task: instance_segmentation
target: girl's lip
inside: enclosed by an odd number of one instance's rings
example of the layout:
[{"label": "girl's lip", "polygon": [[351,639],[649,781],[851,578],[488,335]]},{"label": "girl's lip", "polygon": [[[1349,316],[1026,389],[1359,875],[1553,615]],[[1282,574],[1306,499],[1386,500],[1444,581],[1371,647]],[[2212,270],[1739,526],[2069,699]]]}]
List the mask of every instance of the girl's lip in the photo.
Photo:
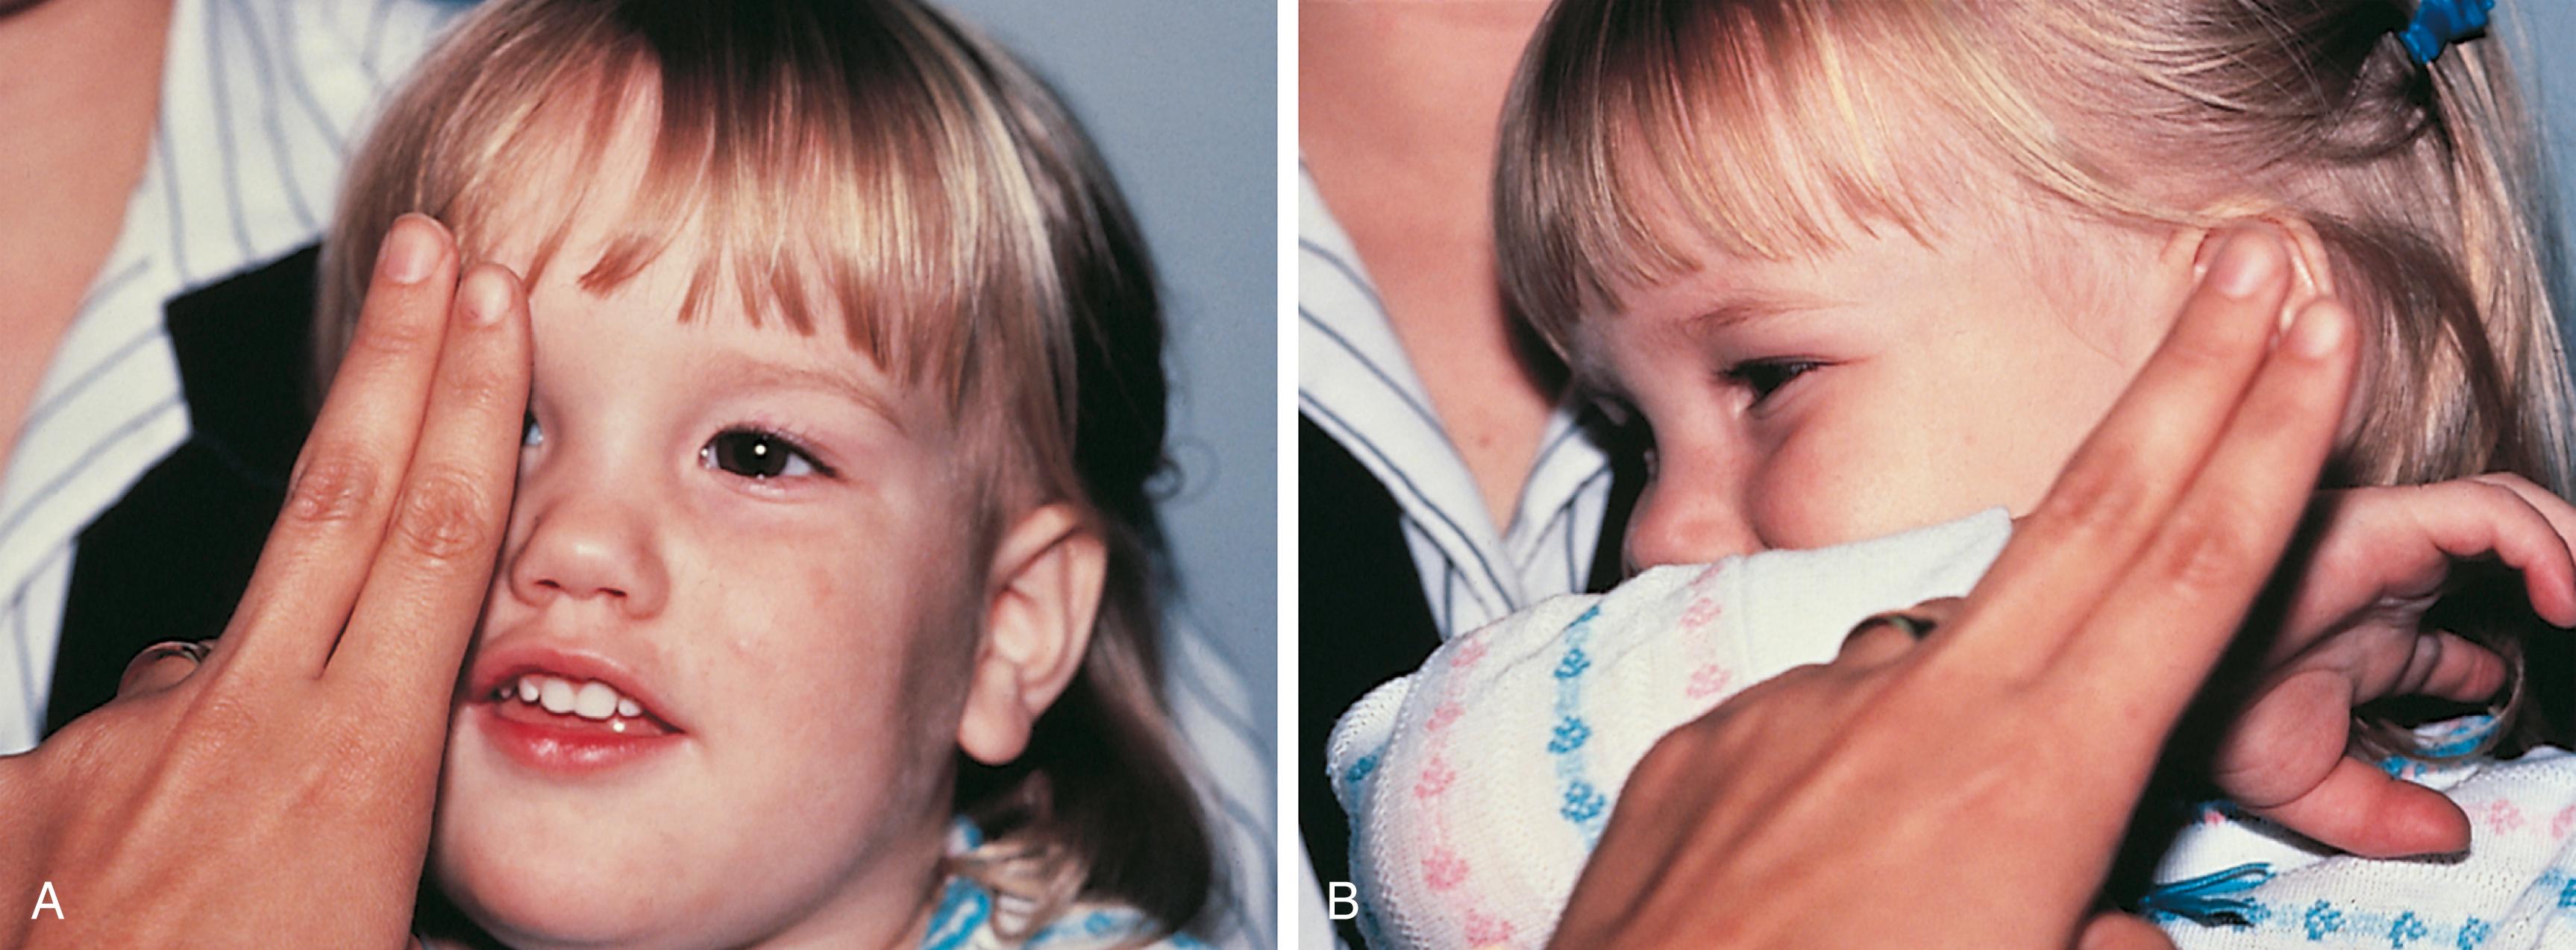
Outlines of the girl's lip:
[{"label": "girl's lip", "polygon": [[500,715],[498,703],[482,702],[471,704],[465,711],[478,732],[510,759],[533,771],[559,773],[590,773],[610,770],[676,748],[687,736],[678,732],[648,736],[619,734],[591,728],[576,728],[516,720]]}]

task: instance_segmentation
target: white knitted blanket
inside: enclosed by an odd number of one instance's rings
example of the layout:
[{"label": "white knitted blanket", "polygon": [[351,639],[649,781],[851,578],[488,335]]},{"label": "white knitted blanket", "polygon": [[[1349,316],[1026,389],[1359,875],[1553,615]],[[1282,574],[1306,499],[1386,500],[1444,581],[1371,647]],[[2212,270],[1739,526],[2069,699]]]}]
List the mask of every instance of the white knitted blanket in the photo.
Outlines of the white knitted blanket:
[{"label": "white knitted blanket", "polygon": [[[1653,741],[1747,687],[1798,665],[1830,660],[1853,625],[1872,613],[1968,592],[2006,542],[2011,523],[2000,510],[1897,536],[1824,550],[1767,552],[1703,567],[1659,567],[1604,595],[1559,597],[1444,644],[1417,672],[1371,691],[1337,723],[1328,751],[1336,791],[1353,820],[1352,868],[1372,946],[1386,948],[1542,947],[1630,772]],[[2207,806],[2165,858],[2146,909],[2185,947],[2344,946],[2452,948],[2576,946],[2576,888],[2565,851],[2576,824],[2576,757],[2549,749],[2511,763],[2471,762],[2435,769],[2395,762],[2413,779],[2447,790],[2471,812],[2477,840],[2465,860],[2371,861],[2331,855],[2222,806]]]}]

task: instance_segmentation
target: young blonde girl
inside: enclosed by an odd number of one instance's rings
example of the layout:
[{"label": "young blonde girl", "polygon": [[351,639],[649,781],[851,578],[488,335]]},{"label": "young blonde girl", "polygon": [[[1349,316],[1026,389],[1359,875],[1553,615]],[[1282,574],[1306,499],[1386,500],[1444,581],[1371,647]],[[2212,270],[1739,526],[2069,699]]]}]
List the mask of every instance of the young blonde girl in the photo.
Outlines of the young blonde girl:
[{"label": "young blonde girl", "polygon": [[[2449,483],[2441,494],[2330,496],[2319,505],[2329,531],[2339,504],[2441,503],[2495,490],[2561,519],[2569,486],[2567,371],[2551,305],[2530,128],[2480,6],[2379,0],[2259,0],[1945,3],[1926,0],[1567,0],[1553,9],[1525,57],[1505,118],[1495,204],[1510,298],[1584,379],[1653,431],[1654,470],[1627,539],[1633,566],[1708,564],[1647,573],[1607,597],[1555,603],[1446,646],[1417,675],[1370,696],[1335,730],[1335,778],[1355,818],[1354,866],[1378,934],[1394,945],[1536,945],[1545,935],[1626,774],[1653,738],[1790,664],[1824,661],[1864,615],[1965,592],[2070,454],[2154,348],[2227,224],[2252,221],[2286,241],[2300,302],[2328,295],[2350,302],[2365,328],[2364,372],[2326,488]],[[2465,864],[2377,863],[2342,856],[2222,805],[2198,812],[2139,905],[2186,942],[2527,945],[2564,930],[2565,840],[2576,827],[2576,772],[2565,753],[2566,660],[2513,590],[2477,589],[2425,620],[2527,668],[2494,713],[2415,732],[2421,717],[2368,715],[2359,748],[2412,753],[2390,767],[2448,792],[2468,810],[2473,843]],[[2391,596],[2410,631],[2432,595]],[[2419,658],[2462,643],[2427,634]]]},{"label": "young blonde girl", "polygon": [[914,2],[500,0],[470,14],[391,104],[356,159],[326,255],[317,347],[329,379],[388,229],[414,211],[452,226],[463,252],[523,274],[536,338],[534,388],[510,533],[457,703],[431,860],[437,886],[481,930],[511,946],[739,946],[797,942],[938,947],[1192,945],[1213,885],[1210,841],[1156,688],[1155,514],[1144,483],[1160,466],[1165,407],[1159,306],[1145,248],[1099,157],[1056,98],[1008,53]]}]

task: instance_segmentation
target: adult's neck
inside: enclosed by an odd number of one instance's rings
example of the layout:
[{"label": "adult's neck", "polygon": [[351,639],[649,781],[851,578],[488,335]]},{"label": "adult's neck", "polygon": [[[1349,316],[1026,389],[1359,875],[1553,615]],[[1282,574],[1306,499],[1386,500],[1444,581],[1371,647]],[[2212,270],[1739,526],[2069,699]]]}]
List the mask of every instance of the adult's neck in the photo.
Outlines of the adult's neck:
[{"label": "adult's neck", "polygon": [[157,110],[173,0],[41,0],[0,16],[0,129],[10,129],[10,147],[0,151],[0,167],[13,174],[44,172],[48,181],[58,177],[84,180],[102,176],[102,169],[141,164]]},{"label": "adult's neck", "polygon": [[1546,0],[1305,0],[1299,4],[1301,137],[1307,145],[1372,150],[1408,156],[1409,163],[1446,175],[1462,171],[1478,182],[1489,181],[1501,104],[1521,52],[1547,6]]},{"label": "adult's neck", "polygon": [[90,283],[115,245],[130,197],[142,175],[153,137],[174,0],[40,0],[32,5],[1,6],[0,25],[0,128],[8,144],[0,149],[0,285],[10,292],[0,303],[0,472],[5,468],[31,395]]},{"label": "adult's neck", "polygon": [[1496,274],[1489,201],[1501,108],[1520,53],[1546,8],[1543,0],[1306,0],[1300,4],[1300,145],[1307,167],[1374,279],[1388,318],[1497,528],[1510,524],[1561,381],[1561,369],[1510,319]]}]

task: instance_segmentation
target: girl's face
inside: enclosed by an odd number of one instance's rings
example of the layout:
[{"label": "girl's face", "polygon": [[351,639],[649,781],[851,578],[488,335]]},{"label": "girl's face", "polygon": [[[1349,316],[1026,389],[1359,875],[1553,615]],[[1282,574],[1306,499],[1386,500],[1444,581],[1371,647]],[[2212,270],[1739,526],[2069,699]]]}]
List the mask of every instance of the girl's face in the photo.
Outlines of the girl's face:
[{"label": "girl's face", "polygon": [[[685,325],[675,317],[700,249],[686,231],[647,271],[598,296],[576,285],[611,217],[583,221],[532,292],[535,384],[509,533],[454,713],[435,836],[434,870],[470,914],[513,946],[731,946],[828,934],[830,945],[885,946],[916,926],[936,884],[985,574],[968,563],[969,489],[952,471],[959,437],[929,396],[898,386],[830,329],[809,338],[777,327],[753,328],[733,302]],[[525,273],[527,241],[504,241],[495,259]]]},{"label": "girl's face", "polygon": [[1846,228],[1844,250],[1781,263],[1728,256],[1706,245],[1689,249],[1706,267],[1658,286],[1622,289],[1623,312],[1585,322],[1577,358],[1643,417],[1654,435],[1653,475],[1632,518],[1626,551],[1631,567],[1698,562],[1770,548],[1814,548],[1901,531],[1997,506],[2027,512],[2158,343],[2189,284],[2191,246],[2147,232],[2017,210],[1950,218],[1928,245],[1894,227],[1875,237]]}]

